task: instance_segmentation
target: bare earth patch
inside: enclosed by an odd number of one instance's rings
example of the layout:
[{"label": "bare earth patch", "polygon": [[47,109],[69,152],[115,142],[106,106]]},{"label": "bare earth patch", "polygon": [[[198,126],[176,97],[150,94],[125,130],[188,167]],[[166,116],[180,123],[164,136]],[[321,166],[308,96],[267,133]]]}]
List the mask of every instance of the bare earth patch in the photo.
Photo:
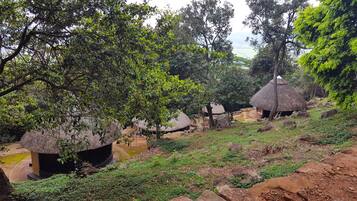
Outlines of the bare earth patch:
[{"label": "bare earth patch", "polygon": [[351,149],[332,156],[320,162],[312,162],[308,163],[289,176],[270,179],[255,185],[249,189],[245,189],[231,188],[225,185],[217,187],[218,194],[226,200],[235,201],[245,201],[249,200],[262,201],[283,201],[287,200],[298,201],[304,201],[308,200],[319,201],[331,201],[336,200],[353,201],[357,200],[357,148],[356,146]]}]

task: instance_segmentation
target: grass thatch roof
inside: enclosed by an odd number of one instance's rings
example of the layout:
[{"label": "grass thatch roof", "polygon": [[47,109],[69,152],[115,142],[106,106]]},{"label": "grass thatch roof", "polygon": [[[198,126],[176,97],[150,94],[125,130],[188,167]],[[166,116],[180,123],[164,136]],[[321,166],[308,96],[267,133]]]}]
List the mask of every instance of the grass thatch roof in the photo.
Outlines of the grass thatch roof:
[{"label": "grass thatch roof", "polygon": [[[20,144],[27,149],[33,152],[39,153],[54,154],[58,154],[60,150],[59,149],[58,142],[61,140],[69,140],[73,137],[67,134],[61,129],[55,129],[51,130],[47,130],[26,132],[22,138]],[[98,134],[94,134],[91,130],[85,130],[75,135],[76,139],[72,142],[76,143],[82,143],[86,145],[78,150],[79,151],[92,150],[108,145],[112,143],[119,137],[120,129],[117,123],[112,123],[106,130],[104,136],[99,136]]]},{"label": "grass thatch roof", "polygon": [[[162,126],[160,127],[160,131],[167,132],[172,132],[180,130],[190,126],[191,125],[191,121],[190,119],[185,113],[181,112],[180,112],[177,117],[173,118],[168,122],[168,126]],[[153,132],[157,131],[155,127],[147,128],[147,124],[146,121],[138,120],[137,120],[134,122],[137,127],[141,129],[146,130]]]},{"label": "grass thatch roof", "polygon": [[[215,115],[223,114],[225,113],[225,109],[224,109],[223,105],[216,103],[212,103],[210,104],[212,108],[212,114]],[[208,112],[207,113],[207,108],[205,107],[203,107],[202,110],[203,113],[207,114]]]},{"label": "grass thatch roof", "polygon": [[[277,111],[281,112],[282,111],[297,111],[306,109],[306,103],[302,95],[301,95],[293,88],[288,85],[288,82],[281,78],[278,78],[278,107]],[[272,80],[256,93],[250,100],[250,104],[257,108],[269,111],[273,108],[274,102],[274,87],[273,80]]]}]

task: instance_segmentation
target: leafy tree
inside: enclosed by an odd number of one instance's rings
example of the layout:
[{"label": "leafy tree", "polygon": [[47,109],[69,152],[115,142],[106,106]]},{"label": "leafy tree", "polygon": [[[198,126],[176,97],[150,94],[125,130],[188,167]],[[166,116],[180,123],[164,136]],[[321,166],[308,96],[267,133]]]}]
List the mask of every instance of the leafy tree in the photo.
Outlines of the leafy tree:
[{"label": "leafy tree", "polygon": [[[273,74],[274,70],[274,53],[271,47],[267,46],[259,49],[258,53],[252,60],[249,72],[250,75],[255,78],[257,85],[258,88],[260,88],[266,84],[272,79],[271,76]],[[282,66],[284,66],[284,68],[279,68],[278,71],[278,75],[280,75],[284,77],[289,74],[293,72],[297,67],[294,63],[293,59],[288,55],[284,56],[284,61],[282,61]]]},{"label": "leafy tree", "polygon": [[[10,91],[16,91],[28,84],[43,84],[44,88],[40,91],[36,90],[32,93],[36,96],[40,95],[46,109],[41,112],[41,117],[37,119],[36,125],[40,127],[55,127],[65,124],[69,124],[67,133],[75,138],[80,119],[87,116],[95,117],[96,133],[102,135],[102,129],[106,123],[116,119],[124,126],[135,117],[144,119],[153,124],[165,124],[171,114],[171,105],[178,105],[194,87],[198,89],[198,86],[189,81],[183,81],[166,73],[168,69],[168,62],[167,57],[173,37],[169,36],[171,28],[156,30],[143,24],[145,19],[154,13],[154,9],[146,4],[128,4],[124,1],[100,1],[96,8],[91,11],[90,15],[84,15],[93,2],[83,7],[84,11],[79,10],[63,11],[70,2],[59,2],[48,15],[63,15],[64,21],[68,20],[70,23],[63,30],[70,30],[70,34],[62,38],[52,38],[52,34],[45,35],[49,41],[55,41],[55,44],[47,44],[31,35],[28,42],[12,60],[5,63],[3,72],[0,76],[3,91],[8,97]],[[11,9],[22,8],[20,14],[25,15],[30,6],[26,3],[12,5]],[[29,79],[22,86],[10,80],[17,80],[18,76],[20,81]],[[26,49],[31,43],[37,50],[33,53]],[[66,12],[74,13],[75,17],[67,20]],[[40,27],[46,26],[46,20]],[[34,28],[31,24],[27,29]],[[42,63],[37,59],[44,59]],[[29,15],[35,17],[36,13]],[[56,17],[57,21],[63,20]],[[10,38],[8,43],[14,40]],[[36,53],[47,53],[42,55]]]},{"label": "leafy tree", "polygon": [[256,35],[261,35],[262,44],[267,44],[271,47],[274,54],[274,71],[273,75],[274,83],[274,105],[268,118],[272,120],[278,107],[277,78],[279,68],[281,68],[287,52],[295,48],[300,46],[295,39],[296,37],[293,33],[293,23],[297,17],[298,10],[303,8],[307,5],[306,0],[281,1],[277,0],[270,1],[264,0],[247,0],[248,5],[252,11],[246,19],[244,23],[248,25],[252,28],[252,33]]},{"label": "leafy tree", "polygon": [[297,88],[300,92],[304,96],[305,100],[309,100],[313,98],[314,97],[326,97],[326,93],[324,89],[314,81],[313,77],[306,73],[304,71],[302,68],[297,68],[294,72],[290,74],[286,77],[291,85]]},{"label": "leafy tree", "polygon": [[195,43],[189,47],[196,52],[199,52],[199,59],[203,58],[203,63],[199,62],[199,68],[194,70],[190,77],[194,80],[199,82],[205,87],[206,105],[210,121],[210,127],[214,127],[214,124],[210,102],[215,100],[214,87],[217,83],[217,77],[224,62],[231,62],[233,58],[231,42],[227,38],[231,32],[230,21],[234,14],[233,6],[229,3],[226,2],[222,4],[220,0],[193,0],[191,3],[181,10],[182,24],[182,29],[192,37]]},{"label": "leafy tree", "polygon": [[64,89],[70,89],[69,85],[72,80],[68,80],[67,85],[57,85],[58,78],[57,75],[58,66],[62,59],[59,53],[64,49],[72,37],[78,33],[76,27],[80,27],[80,23],[83,17],[92,15],[98,5],[96,1],[86,0],[75,1],[39,0],[32,1],[22,0],[15,1],[9,0],[0,1],[0,97],[17,90],[35,81],[40,81],[45,82],[54,87]]},{"label": "leafy tree", "polygon": [[176,76],[172,76],[158,69],[150,70],[138,80],[137,79],[139,87],[133,88],[129,95],[129,107],[126,108],[128,112],[133,111],[131,107],[141,108],[137,112],[136,110],[134,115],[137,119],[146,121],[149,127],[153,126],[156,127],[156,136],[158,140],[161,136],[160,127],[168,122],[175,114],[179,108],[175,106],[182,104],[182,99],[189,94],[196,94],[200,93],[200,86],[189,80],[181,80]]},{"label": "leafy tree", "polygon": [[254,94],[255,86],[254,80],[252,78],[248,73],[247,70],[241,69],[234,66],[228,68],[223,74],[220,79],[219,84],[217,88],[217,98],[224,107],[228,112],[233,112],[238,110],[245,106],[249,105],[250,97]]},{"label": "leafy tree", "polygon": [[28,129],[32,128],[35,122],[35,118],[36,114],[33,112],[37,106],[36,100],[34,98],[24,91],[21,91],[17,93],[13,93],[9,95],[4,97],[0,97],[0,143],[6,143],[11,142],[15,140],[19,140],[24,132]]},{"label": "leafy tree", "polygon": [[356,59],[357,51],[357,32],[356,28],[357,12],[357,2],[354,0],[322,0],[317,7],[308,7],[299,14],[299,18],[295,22],[295,31],[298,36],[298,40],[305,44],[307,48],[311,48],[311,50],[303,55],[298,61],[310,75],[329,92],[329,95],[345,108],[355,107],[357,104],[357,63]]}]

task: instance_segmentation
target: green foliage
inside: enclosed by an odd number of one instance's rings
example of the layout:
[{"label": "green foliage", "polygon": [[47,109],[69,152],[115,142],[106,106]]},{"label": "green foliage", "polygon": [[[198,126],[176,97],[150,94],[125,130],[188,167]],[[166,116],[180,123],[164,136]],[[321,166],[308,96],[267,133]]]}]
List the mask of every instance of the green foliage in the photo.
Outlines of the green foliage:
[{"label": "green foliage", "polygon": [[289,174],[294,172],[301,167],[304,163],[305,162],[294,162],[290,161],[282,164],[275,164],[264,167],[260,173],[261,176],[265,179],[270,179],[270,178],[286,176]]},{"label": "green foliage", "polygon": [[216,90],[217,98],[218,102],[221,103],[228,112],[238,111],[240,109],[248,105],[250,98],[254,93],[255,89],[255,85],[253,79],[249,75],[244,69],[236,68],[233,66],[227,68],[221,77]]},{"label": "green foliage", "polygon": [[304,72],[302,68],[298,68],[292,73],[286,77],[289,82],[290,85],[295,87],[296,89],[300,90],[299,92],[304,95],[305,100],[309,100],[315,97],[326,97],[327,95],[324,89],[317,84],[314,80],[313,77]]},{"label": "green foliage", "polygon": [[[274,64],[274,54],[275,54],[273,50],[270,46],[268,46],[260,48],[258,52],[252,60],[249,71],[249,74],[254,78],[258,88],[259,89],[265,85],[273,78]],[[278,75],[285,77],[285,76],[290,74],[296,70],[297,66],[295,65],[293,60],[289,55],[285,55],[284,60],[282,64],[282,68],[278,68]]]},{"label": "green foliage", "polygon": [[230,177],[230,182],[234,187],[239,188],[249,188],[258,183],[262,182],[265,179],[256,178],[252,178],[248,179],[246,175],[242,174],[238,175],[236,175],[231,178]]},{"label": "green foliage", "polygon": [[[205,0],[201,1],[197,0],[193,0],[189,5],[181,9],[180,15],[181,17],[181,33],[185,33],[186,36],[191,36],[192,40],[185,41],[183,49],[188,51],[182,54],[186,56],[180,59],[182,60],[176,60],[174,72],[178,70],[179,74],[185,74],[193,80],[201,84],[204,88],[204,100],[202,101],[203,105],[207,105],[211,102],[216,101],[217,94],[215,94],[216,87],[219,81],[217,79],[226,65],[233,62],[232,43],[227,39],[231,32],[230,19],[233,17],[234,13],[233,5],[227,2],[222,3],[220,0]],[[214,126],[212,115],[209,109],[210,122],[210,126]],[[185,69],[190,69],[189,74],[180,72],[185,71]]]},{"label": "green foliage", "polygon": [[[357,126],[357,123],[354,117],[356,114],[356,110],[352,110],[348,112],[340,112],[333,118],[322,120],[321,119],[313,120],[308,128],[309,130],[315,132],[313,133],[318,133],[318,139],[316,143],[321,144],[329,144],[340,145],[346,142],[353,137],[352,131],[348,129],[352,127]],[[319,115],[321,113],[318,113],[318,117]]]},{"label": "green foliage", "polygon": [[[201,87],[190,80],[181,80],[176,76],[169,75],[159,69],[151,69],[138,81],[139,88],[133,88],[129,93],[128,107],[126,108],[127,112],[134,111],[137,119],[145,120],[148,124],[149,127],[154,126],[164,125],[174,116],[178,109],[182,109],[179,106],[184,103],[183,100],[188,96],[193,94],[193,97],[199,96],[201,92]],[[141,108],[140,111],[134,110],[133,106],[136,108]]]},{"label": "green foliage", "polygon": [[31,129],[34,125],[37,116],[34,111],[37,106],[36,100],[24,92],[20,92],[16,94],[11,94],[5,97],[0,97],[0,143],[10,142],[15,140],[19,140],[26,130]]},{"label": "green foliage", "polygon": [[357,104],[357,80],[356,75],[357,71],[356,50],[356,42],[357,32],[355,27],[357,3],[353,0],[324,0],[316,7],[309,7],[299,13],[299,17],[295,22],[295,32],[298,36],[298,40],[305,44],[306,48],[311,48],[311,50],[303,55],[298,61],[310,75],[329,92],[330,96],[339,103],[342,107],[347,108],[355,107]]},{"label": "green foliage", "polygon": [[162,139],[155,142],[154,147],[160,147],[163,151],[171,153],[172,152],[176,151],[180,151],[185,148],[189,146],[191,144],[187,141],[181,140],[179,140]]}]

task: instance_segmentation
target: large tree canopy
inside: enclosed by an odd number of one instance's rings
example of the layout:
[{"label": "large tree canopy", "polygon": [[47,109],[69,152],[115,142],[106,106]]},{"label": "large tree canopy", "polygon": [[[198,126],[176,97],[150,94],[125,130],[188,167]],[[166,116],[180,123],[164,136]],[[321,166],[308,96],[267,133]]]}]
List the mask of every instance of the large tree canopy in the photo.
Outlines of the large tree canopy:
[{"label": "large tree canopy", "polygon": [[[273,53],[273,60],[274,70],[273,74],[274,84],[274,105],[270,112],[269,119],[272,120],[278,107],[278,100],[277,81],[278,69],[284,67],[283,63],[287,55],[290,51],[300,47],[300,44],[295,40],[296,36],[293,32],[294,27],[293,23],[297,17],[298,10],[307,6],[307,0],[295,0],[289,1],[269,0],[271,1],[263,0],[246,0],[251,12],[246,19],[244,23],[252,28],[252,33],[261,36],[261,42],[271,48]],[[253,42],[257,43],[257,39]]]},{"label": "large tree canopy", "polygon": [[191,78],[201,84],[205,87],[206,106],[210,119],[210,127],[214,127],[214,123],[210,103],[216,99],[215,86],[217,86],[218,81],[217,79],[225,63],[231,63],[233,60],[232,45],[228,38],[231,32],[230,20],[234,14],[234,10],[232,4],[225,2],[223,3],[219,0],[193,0],[192,2],[181,10],[182,26],[181,25],[182,31],[192,38],[193,43],[192,43],[185,49],[194,53],[192,54],[184,54],[197,64],[192,69]]},{"label": "large tree canopy", "polygon": [[[149,122],[164,123],[171,113],[167,112],[169,108],[173,110],[178,103],[191,88],[199,88],[190,81],[183,81],[166,73],[169,63],[167,55],[172,48],[171,43],[174,37],[171,33],[171,29],[169,20],[157,29],[144,25],[144,21],[154,13],[155,9],[145,4],[129,4],[124,1],[41,1],[37,1],[5,1],[0,3],[0,9],[6,13],[1,15],[1,59],[3,70],[0,74],[0,95],[7,95],[11,92],[17,91],[27,84],[41,84],[42,90],[34,90],[30,93],[40,99],[46,107],[38,123],[42,126],[57,126],[65,121],[79,118],[83,116],[92,116],[99,120],[98,124],[107,123],[116,118],[124,125],[131,121],[133,117],[144,118]],[[154,95],[159,97],[157,104],[152,104]],[[137,103],[133,97],[137,97],[141,101]],[[15,34],[16,30],[23,32],[19,35]],[[183,90],[175,91],[176,87]],[[135,96],[139,91],[141,96]],[[143,107],[138,108],[138,103]]]},{"label": "large tree canopy", "polygon": [[313,76],[317,82],[321,84],[338,103],[347,108],[357,105],[357,62],[356,58],[357,54],[357,0],[322,0],[317,7],[309,7],[299,13],[299,17],[295,22],[295,31],[298,35],[298,39],[312,50],[303,55],[299,60],[299,62],[309,74]]},{"label": "large tree canopy", "polygon": [[[87,16],[91,16],[100,5],[97,1],[85,0],[76,1],[36,0],[32,1],[22,0],[15,1],[9,0],[5,0],[0,2],[0,97],[17,90],[26,85],[32,82],[40,80],[58,88],[67,88],[69,85],[57,85],[54,73],[56,74],[56,66],[60,65],[62,59],[59,53],[65,48],[72,37],[77,34],[77,31],[83,18]],[[69,79],[68,84],[74,79]]]}]

